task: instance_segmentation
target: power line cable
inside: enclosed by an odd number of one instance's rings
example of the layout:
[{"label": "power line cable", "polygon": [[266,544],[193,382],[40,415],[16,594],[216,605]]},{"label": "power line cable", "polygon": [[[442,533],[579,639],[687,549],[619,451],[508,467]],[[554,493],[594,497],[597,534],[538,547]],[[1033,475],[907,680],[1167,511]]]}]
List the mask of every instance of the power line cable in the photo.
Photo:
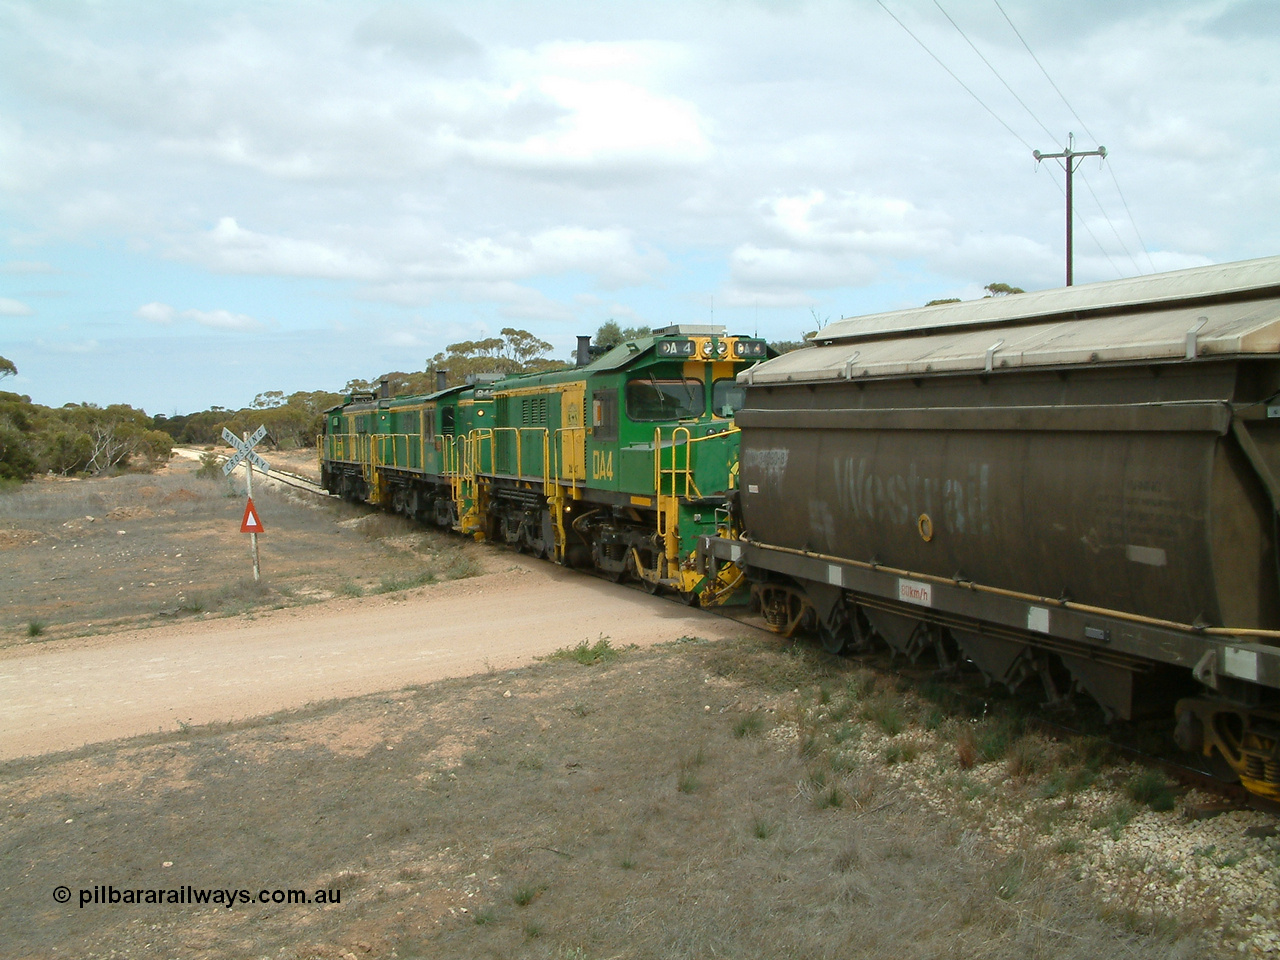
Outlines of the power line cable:
[{"label": "power line cable", "polygon": [[1003,127],[1029,150],[1035,149],[1023,138],[990,107],[966,84],[914,33],[888,8],[882,0],[877,0],[878,4],[899,26],[967,92]]},{"label": "power line cable", "polygon": [[970,47],[1030,116],[1046,133],[1052,139],[1055,135],[1031,109],[973,42],[959,25],[942,6],[939,0],[933,0],[934,4],[944,16],[960,34]]},{"label": "power line cable", "polygon": [[1110,163],[1103,162],[1111,177],[1136,235],[1153,273],[1158,272],[1147,246],[1140,232],[1118,181]]},{"label": "power line cable", "polygon": [[[1087,125],[1067,99],[1002,6],[999,0],[993,0],[995,5],[1026,50],[1060,98],[1088,136],[1096,143],[1099,139],[1091,133]],[[1153,273],[1157,269],[1130,209],[1111,164],[1107,163],[1106,166],[1119,195],[1129,220]],[[1137,263],[1135,258],[1135,268]]]},{"label": "power line cable", "polygon": [[1085,132],[1094,143],[1099,142],[1089,129],[1083,120],[1071,105],[1026,41],[998,0],[993,1],[1013,31],[1054,89]]},{"label": "power line cable", "polygon": [[1088,179],[1081,169],[1080,175],[1099,209],[1124,253],[1131,261],[1136,272],[1140,274],[1144,271],[1135,257],[1129,250],[1120,235],[1114,223],[1110,218]]},{"label": "power line cable", "polygon": [[[882,0],[877,0],[877,4],[950,76],[990,115],[1008,132],[1028,149],[1035,153],[1034,148],[988,105],[936,54],[897,16],[888,8]],[[946,12],[937,0],[933,0],[943,14],[969,44],[983,61],[1001,81],[1038,124],[1053,138],[1053,134],[1023,101],[969,39],[964,32]],[[1082,119],[1080,119],[1047,72],[1002,8],[1001,12],[1036,63],[1072,113],[1080,121],[1081,125],[1092,139],[1093,135],[1088,130]],[[1083,225],[1099,250],[1108,261],[1116,272],[1117,276],[1123,277],[1124,273],[1119,268],[1086,221]],[[1055,182],[1055,186],[1065,196],[1062,186]],[[995,0],[998,8],[999,2]]]}]

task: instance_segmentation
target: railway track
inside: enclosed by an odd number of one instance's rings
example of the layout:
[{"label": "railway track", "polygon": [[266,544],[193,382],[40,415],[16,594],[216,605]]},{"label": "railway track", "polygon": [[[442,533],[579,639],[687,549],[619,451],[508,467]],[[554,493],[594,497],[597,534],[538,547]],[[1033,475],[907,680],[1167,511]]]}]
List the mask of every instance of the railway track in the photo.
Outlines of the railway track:
[{"label": "railway track", "polygon": [[[275,482],[301,490],[327,499],[335,496],[322,488],[319,483],[306,477],[286,471],[273,469],[266,472],[266,478]],[[192,448],[180,447],[174,447],[174,453],[186,459],[200,460],[202,452]],[[225,463],[228,457],[217,453],[217,463]]]}]

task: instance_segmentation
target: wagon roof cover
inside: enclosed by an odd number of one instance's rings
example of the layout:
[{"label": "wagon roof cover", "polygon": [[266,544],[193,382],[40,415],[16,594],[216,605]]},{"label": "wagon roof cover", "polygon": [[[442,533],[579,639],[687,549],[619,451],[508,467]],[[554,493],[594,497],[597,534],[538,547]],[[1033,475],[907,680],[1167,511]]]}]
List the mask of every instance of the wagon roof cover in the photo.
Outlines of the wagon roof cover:
[{"label": "wagon roof cover", "polygon": [[823,328],[812,347],[793,351],[740,374],[741,381],[757,383],[911,375],[1109,362],[1137,362],[1280,352],[1280,256],[1129,279],[899,311],[843,320]]}]

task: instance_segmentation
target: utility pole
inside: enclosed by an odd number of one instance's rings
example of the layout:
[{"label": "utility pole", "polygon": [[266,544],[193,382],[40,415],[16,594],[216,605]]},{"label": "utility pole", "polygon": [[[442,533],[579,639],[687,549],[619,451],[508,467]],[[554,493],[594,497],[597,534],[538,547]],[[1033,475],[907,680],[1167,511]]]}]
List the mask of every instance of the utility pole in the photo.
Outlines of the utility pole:
[{"label": "utility pole", "polygon": [[1032,153],[1037,162],[1047,159],[1059,159],[1065,161],[1066,179],[1066,286],[1071,286],[1073,282],[1073,173],[1076,159],[1090,156],[1107,157],[1106,147],[1100,145],[1095,151],[1074,151],[1074,135],[1069,133],[1068,145],[1065,151],[1060,153],[1044,154],[1037,150]]}]

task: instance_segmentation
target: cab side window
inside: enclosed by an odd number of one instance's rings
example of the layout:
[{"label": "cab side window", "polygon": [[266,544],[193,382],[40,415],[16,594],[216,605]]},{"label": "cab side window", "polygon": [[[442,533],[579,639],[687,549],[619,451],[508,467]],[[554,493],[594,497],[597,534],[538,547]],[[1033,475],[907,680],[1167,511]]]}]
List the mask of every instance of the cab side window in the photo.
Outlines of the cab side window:
[{"label": "cab side window", "polygon": [[593,390],[591,407],[592,415],[591,423],[593,439],[597,441],[616,441],[618,436],[618,409],[617,390]]}]

